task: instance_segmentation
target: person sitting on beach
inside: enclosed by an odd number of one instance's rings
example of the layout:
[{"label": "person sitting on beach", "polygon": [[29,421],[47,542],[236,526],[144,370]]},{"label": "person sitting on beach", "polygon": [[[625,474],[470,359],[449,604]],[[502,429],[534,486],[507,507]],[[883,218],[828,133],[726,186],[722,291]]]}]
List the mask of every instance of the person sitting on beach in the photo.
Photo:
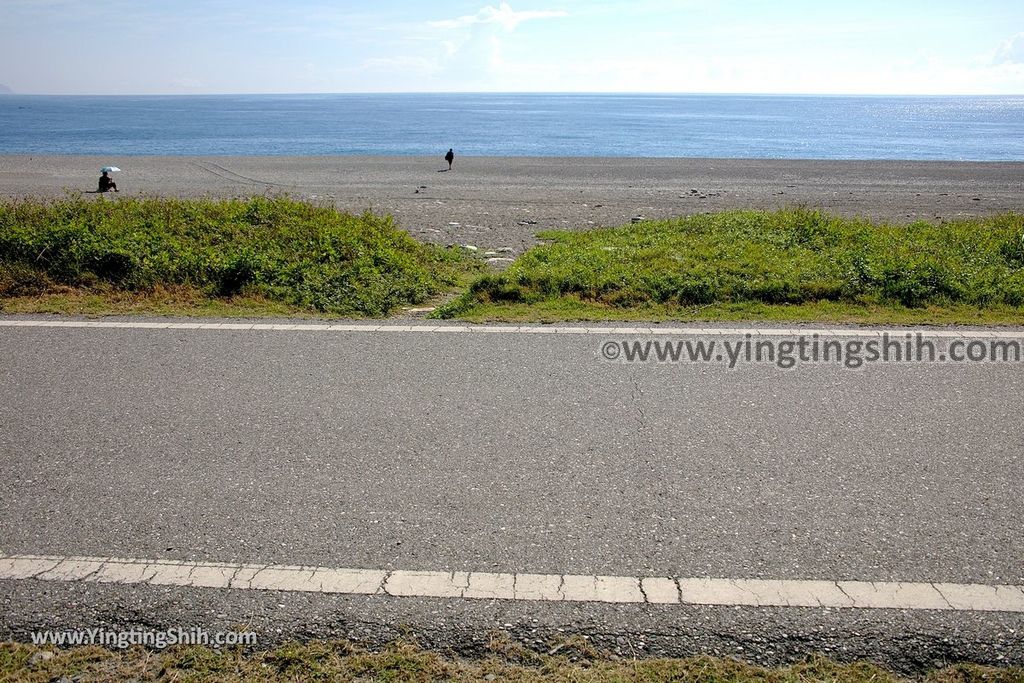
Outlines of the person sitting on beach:
[{"label": "person sitting on beach", "polygon": [[450,148],[446,154],[444,158],[448,165],[448,170],[451,170],[454,157],[453,149]]},{"label": "person sitting on beach", "polygon": [[119,192],[118,191],[116,184],[109,175],[107,171],[103,171],[98,184],[98,192],[103,193],[109,191]]}]

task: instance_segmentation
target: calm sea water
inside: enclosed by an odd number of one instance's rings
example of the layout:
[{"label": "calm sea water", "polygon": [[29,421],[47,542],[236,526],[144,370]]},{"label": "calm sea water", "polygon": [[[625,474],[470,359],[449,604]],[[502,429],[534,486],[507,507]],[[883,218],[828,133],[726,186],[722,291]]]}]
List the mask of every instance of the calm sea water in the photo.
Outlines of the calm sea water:
[{"label": "calm sea water", "polygon": [[452,147],[462,155],[538,156],[611,156],[864,159],[1024,160],[1024,97],[832,97],[810,96],[503,94],[378,94],[368,95],[190,96],[106,97],[0,96],[0,153],[118,155],[437,155]]}]

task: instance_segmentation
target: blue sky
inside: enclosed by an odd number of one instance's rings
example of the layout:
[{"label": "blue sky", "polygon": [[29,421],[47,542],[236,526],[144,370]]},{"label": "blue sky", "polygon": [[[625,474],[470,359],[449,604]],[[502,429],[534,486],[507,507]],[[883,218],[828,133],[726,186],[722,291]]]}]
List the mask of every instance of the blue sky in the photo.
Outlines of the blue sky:
[{"label": "blue sky", "polygon": [[82,94],[390,92],[449,91],[581,91],[929,94],[1024,94],[1024,0],[929,1],[903,0],[816,1],[634,0],[385,1],[371,2],[289,0],[0,0],[0,83],[19,93]]}]

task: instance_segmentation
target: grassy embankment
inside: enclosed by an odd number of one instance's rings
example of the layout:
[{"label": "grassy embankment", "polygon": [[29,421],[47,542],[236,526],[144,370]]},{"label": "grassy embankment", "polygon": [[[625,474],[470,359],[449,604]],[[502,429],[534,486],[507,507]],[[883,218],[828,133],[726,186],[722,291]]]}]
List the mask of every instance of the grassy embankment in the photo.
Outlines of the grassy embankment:
[{"label": "grassy embankment", "polygon": [[881,323],[1024,324],[1024,215],[1015,214],[937,224],[888,225],[836,217],[814,211],[795,209],[775,212],[736,211],[583,232],[546,231],[538,236],[551,242],[529,250],[503,273],[480,277],[466,293],[437,312],[439,316],[483,320],[777,320]]},{"label": "grassy embankment", "polygon": [[231,682],[356,681],[465,682],[512,681],[518,683],[588,683],[609,682],[666,683],[901,683],[911,680],[933,683],[1024,683],[1024,669],[958,665],[908,680],[869,663],[843,664],[820,658],[785,667],[767,669],[728,659],[701,657],[685,659],[617,659],[597,653],[583,641],[561,647],[557,655],[542,655],[511,644],[495,644],[489,656],[467,659],[425,651],[409,644],[396,643],[379,652],[370,652],[346,643],[292,644],[269,651],[248,653],[235,649],[221,651],[200,647],[185,647],[156,652],[136,648],[118,652],[91,646],[64,650],[45,660],[38,656],[39,648],[13,643],[0,644],[0,681],[45,682],[65,677],[77,681],[210,681]]},{"label": "grassy embankment", "polygon": [[1024,324],[1024,214],[944,223],[877,224],[804,210],[726,212],[584,232],[541,232],[548,243],[532,248],[504,272],[471,277],[483,267],[480,260],[460,250],[423,245],[394,227],[389,219],[366,214],[358,217],[284,198],[225,201],[129,199],[0,202],[0,312],[125,313],[237,316],[385,316],[401,307],[439,300],[444,293],[463,287],[460,297],[440,307],[434,316],[478,321],[641,320],[740,320],[842,322],[889,324]]},{"label": "grassy embankment", "polygon": [[457,249],[441,249],[421,244],[393,226],[390,219],[369,215],[355,216],[285,198],[261,198],[223,201],[121,198],[114,201],[92,201],[70,198],[54,202],[26,201],[0,202],[0,312],[116,313],[308,316],[384,316],[401,306],[420,304],[463,283],[480,264]]}]

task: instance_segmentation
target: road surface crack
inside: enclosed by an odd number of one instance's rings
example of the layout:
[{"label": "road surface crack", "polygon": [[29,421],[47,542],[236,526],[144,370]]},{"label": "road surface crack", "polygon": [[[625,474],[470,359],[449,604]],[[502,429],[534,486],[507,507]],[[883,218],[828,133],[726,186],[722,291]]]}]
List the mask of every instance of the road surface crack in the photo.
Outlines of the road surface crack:
[{"label": "road surface crack", "polygon": [[835,581],[833,584],[850,602],[850,607],[857,607],[856,601],[843,587],[839,582]]},{"label": "road surface crack", "polygon": [[234,582],[240,572],[244,569],[244,565],[238,565],[228,580],[227,585],[228,588],[234,588]]},{"label": "road surface crack", "polygon": [[51,571],[61,564],[62,561],[58,560],[48,567],[39,571],[34,573],[27,577],[29,579],[37,579],[40,575],[45,574]]},{"label": "road surface crack", "polygon": [[262,572],[270,567],[270,565],[266,565],[259,568],[249,579],[247,583],[247,588],[252,589],[253,582]]},{"label": "road surface crack", "polygon": [[[314,585],[314,580],[318,572],[323,569],[320,567],[313,567],[310,575],[307,581],[310,585]],[[318,592],[324,592],[323,581],[319,581]]]},{"label": "road surface crack", "polygon": [[946,604],[951,610],[956,610],[956,608],[949,600],[946,596],[938,587],[935,583],[928,584],[937,592]]},{"label": "road surface crack", "polygon": [[158,566],[154,563],[146,563],[144,566],[140,574],[139,581],[143,583],[150,583],[156,575],[158,571]]},{"label": "road surface crack", "polygon": [[83,581],[90,581],[94,577],[100,573],[105,567],[107,563],[100,563],[98,567],[91,572],[83,576],[80,580]]},{"label": "road surface crack", "polygon": [[756,606],[762,606],[760,596],[756,593],[750,589],[740,585],[738,581],[734,579],[730,579],[727,581],[737,589],[752,596],[754,599]]}]

